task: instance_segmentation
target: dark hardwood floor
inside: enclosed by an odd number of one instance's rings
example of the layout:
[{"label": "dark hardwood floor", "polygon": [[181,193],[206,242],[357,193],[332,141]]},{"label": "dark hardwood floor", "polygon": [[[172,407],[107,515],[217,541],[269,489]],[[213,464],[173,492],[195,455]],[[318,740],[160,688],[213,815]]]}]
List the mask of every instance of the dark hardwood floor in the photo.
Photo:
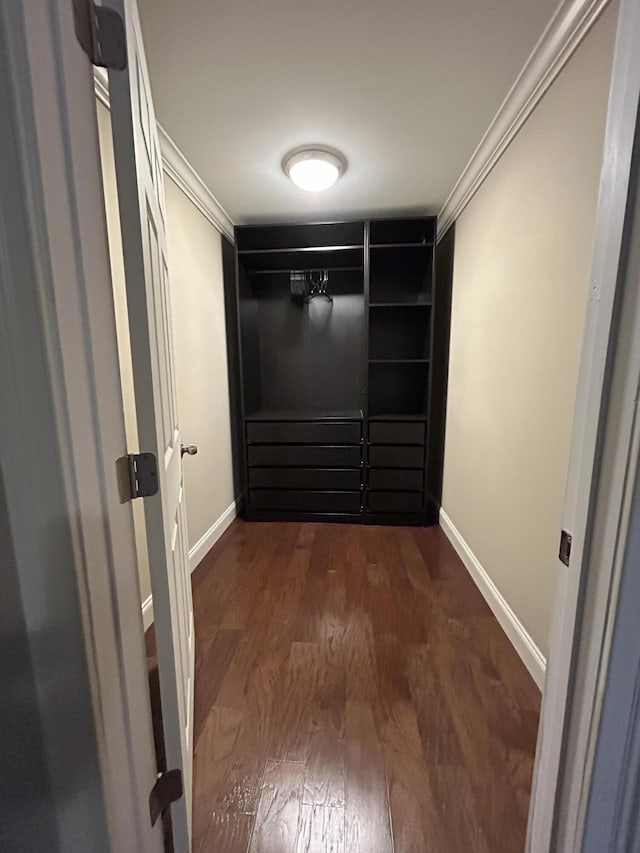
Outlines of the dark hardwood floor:
[{"label": "dark hardwood floor", "polygon": [[415,528],[283,523],[249,523],[236,520],[193,575],[196,646],[193,848],[195,853],[410,853],[519,853],[523,851],[541,695],[439,527]]}]

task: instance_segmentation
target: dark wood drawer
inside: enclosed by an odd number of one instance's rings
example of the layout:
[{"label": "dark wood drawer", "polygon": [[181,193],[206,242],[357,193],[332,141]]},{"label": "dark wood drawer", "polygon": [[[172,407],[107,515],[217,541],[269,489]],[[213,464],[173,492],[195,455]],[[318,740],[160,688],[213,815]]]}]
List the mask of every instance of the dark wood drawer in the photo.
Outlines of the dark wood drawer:
[{"label": "dark wood drawer", "polygon": [[369,449],[369,464],[371,467],[384,468],[419,468],[423,466],[424,462],[424,448],[419,446],[371,446]]},{"label": "dark wood drawer", "polygon": [[247,440],[249,444],[258,443],[276,443],[293,444],[297,443],[320,444],[359,444],[362,437],[360,422],[335,423],[331,422],[247,422]]},{"label": "dark wood drawer", "polygon": [[275,488],[284,489],[288,488],[308,490],[359,490],[361,485],[361,469],[349,470],[309,468],[249,468],[249,488]]},{"label": "dark wood drawer", "polygon": [[265,510],[278,510],[316,513],[359,513],[361,505],[361,492],[328,492],[305,490],[289,490],[253,489],[249,491],[251,508]]},{"label": "dark wood drawer", "polygon": [[336,468],[359,468],[361,460],[361,447],[357,445],[351,446],[335,446],[289,445],[252,445],[248,447],[248,463],[250,467],[257,466],[277,467],[282,466]]},{"label": "dark wood drawer", "polygon": [[421,469],[414,470],[404,469],[370,469],[368,477],[368,484],[370,489],[375,490],[385,490],[422,491],[424,487],[424,471]]},{"label": "dark wood drawer", "polygon": [[369,422],[369,442],[372,444],[392,444],[423,445],[425,440],[425,424],[422,422]]},{"label": "dark wood drawer", "polygon": [[422,493],[401,491],[396,492],[390,491],[369,491],[367,501],[368,511],[376,513],[418,513],[422,511],[423,497]]}]

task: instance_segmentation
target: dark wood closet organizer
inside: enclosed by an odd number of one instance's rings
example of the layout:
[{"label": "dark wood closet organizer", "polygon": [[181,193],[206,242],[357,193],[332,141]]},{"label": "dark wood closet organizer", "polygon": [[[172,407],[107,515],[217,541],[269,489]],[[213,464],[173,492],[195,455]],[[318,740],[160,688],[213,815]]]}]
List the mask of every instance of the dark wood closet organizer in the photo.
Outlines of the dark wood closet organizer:
[{"label": "dark wood closet organizer", "polygon": [[[242,393],[231,400],[237,487],[243,493],[240,513],[249,520],[325,520],[388,524],[430,524],[436,522],[440,503],[450,314],[451,266],[446,245],[442,259],[436,258],[435,217],[236,227],[235,276],[231,274],[229,245],[224,252],[230,383]],[[326,295],[300,296],[300,281],[308,293],[326,286]]]}]

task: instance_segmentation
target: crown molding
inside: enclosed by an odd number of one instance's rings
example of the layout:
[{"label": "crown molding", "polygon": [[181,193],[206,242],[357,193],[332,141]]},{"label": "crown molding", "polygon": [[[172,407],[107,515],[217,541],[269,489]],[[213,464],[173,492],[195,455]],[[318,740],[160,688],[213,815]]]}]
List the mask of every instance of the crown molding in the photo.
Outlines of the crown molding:
[{"label": "crown molding", "polygon": [[[162,126],[157,123],[163,166],[165,172],[213,226],[223,235],[234,241],[234,225],[233,221]],[[108,80],[105,70],[97,67],[94,70],[94,86],[96,97],[105,107],[110,108]]]},{"label": "crown molding", "polygon": [[220,204],[161,125],[158,122],[158,130],[164,169],[167,174],[217,230],[234,243],[234,223]]},{"label": "crown molding", "polygon": [[438,220],[438,241],[442,238],[448,229],[464,210],[516,135],[608,4],[610,0],[563,0],[531,53],[524,66],[439,213]]}]

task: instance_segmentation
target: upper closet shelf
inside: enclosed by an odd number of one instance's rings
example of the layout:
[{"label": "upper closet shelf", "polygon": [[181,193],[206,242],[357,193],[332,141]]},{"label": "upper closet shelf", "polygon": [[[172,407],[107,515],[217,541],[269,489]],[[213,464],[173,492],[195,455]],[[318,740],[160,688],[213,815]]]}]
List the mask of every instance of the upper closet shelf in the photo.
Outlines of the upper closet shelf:
[{"label": "upper closet shelf", "polygon": [[243,250],[238,252],[238,257],[248,273],[275,272],[285,270],[312,270],[363,269],[364,255],[363,246],[345,245],[346,246],[290,248],[261,250]]},{"label": "upper closet shelf", "polygon": [[407,218],[379,220],[372,220],[370,224],[370,247],[382,247],[433,246],[436,234],[436,217],[416,217],[414,218]]},{"label": "upper closet shelf", "polygon": [[281,225],[250,226],[236,229],[237,250],[241,253],[247,250],[283,250],[287,251],[291,248],[301,249],[319,247],[327,247],[364,246],[364,221],[359,221],[337,223]]},{"label": "upper closet shelf", "polygon": [[433,248],[433,242],[398,242],[396,243],[375,243],[370,244],[370,248],[374,250],[380,249],[421,248]]}]

